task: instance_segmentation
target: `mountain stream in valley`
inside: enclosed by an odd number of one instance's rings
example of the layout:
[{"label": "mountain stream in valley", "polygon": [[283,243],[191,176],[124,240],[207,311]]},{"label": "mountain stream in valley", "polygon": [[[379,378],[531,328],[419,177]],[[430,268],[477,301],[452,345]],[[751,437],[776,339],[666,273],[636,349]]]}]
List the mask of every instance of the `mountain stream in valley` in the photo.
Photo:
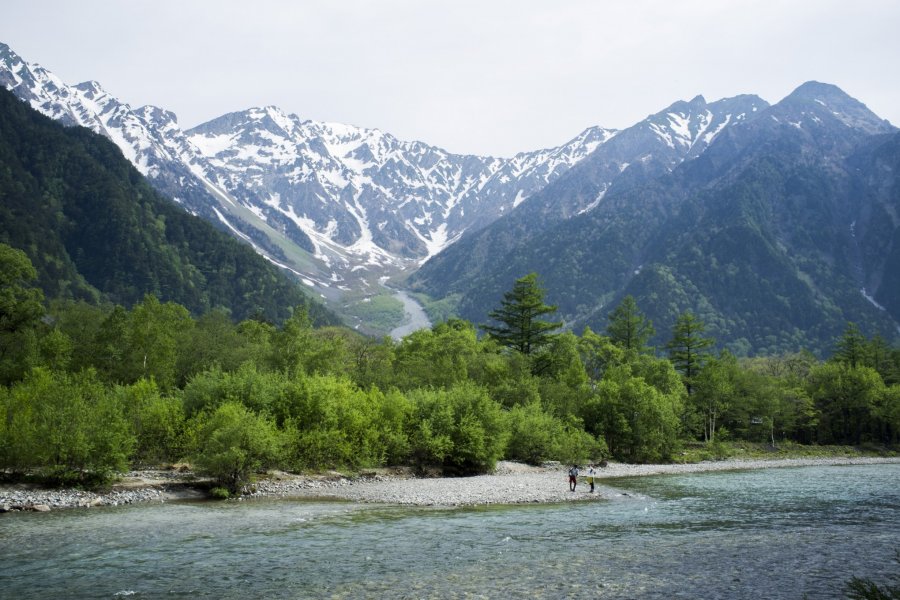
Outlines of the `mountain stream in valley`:
[{"label": "mountain stream in valley", "polygon": [[390,334],[393,339],[398,340],[415,331],[421,329],[431,327],[431,322],[420,303],[403,290],[396,290],[393,296],[403,303],[407,319],[405,323],[392,330]]}]

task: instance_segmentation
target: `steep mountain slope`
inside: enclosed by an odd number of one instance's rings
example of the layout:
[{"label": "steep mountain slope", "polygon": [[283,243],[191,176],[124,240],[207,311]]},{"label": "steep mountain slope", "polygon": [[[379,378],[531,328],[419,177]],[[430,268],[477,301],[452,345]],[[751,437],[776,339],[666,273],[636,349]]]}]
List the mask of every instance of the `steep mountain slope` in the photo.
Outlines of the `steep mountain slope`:
[{"label": "steep mountain slope", "polygon": [[[849,320],[858,322],[868,331],[894,337],[900,316],[896,305],[898,216],[900,209],[897,181],[897,130],[835,87],[809,82],[753,119],[723,131],[702,155],[643,185],[608,192],[595,209],[546,229],[502,258],[464,293],[460,306],[463,316],[480,322],[515,278],[533,270],[542,274],[550,301],[558,304],[568,323],[576,329],[586,325],[603,331],[609,309],[628,293],[658,326],[658,342],[666,341],[677,313],[690,309],[697,313],[721,343],[739,352],[767,352],[804,347],[825,351]],[[579,189],[580,167],[559,180],[553,188]]]},{"label": "steep mountain slope", "polygon": [[[82,125],[111,139],[141,172],[184,207],[240,239],[327,298],[365,303],[386,281],[411,275],[410,286],[457,307],[461,315],[481,323],[518,276],[537,270],[570,327],[604,328],[610,306],[630,292],[656,323],[663,339],[678,311],[693,309],[722,344],[741,352],[826,347],[849,319],[870,331],[892,336],[900,319],[899,142],[894,128],[834,86],[809,82],[773,107],[753,95],[707,103],[701,96],[674,105],[621,132],[592,127],[564,145],[507,159],[452,154],[420,142],[404,142],[378,130],[304,120],[271,106],[232,113],[184,132],[172,113],[151,106],[133,110],[91,81],[70,87],[38,65],[27,63],[0,43],[0,82],[33,107],[65,124]],[[71,280],[69,294],[94,294],[89,283]]]},{"label": "steep mountain slope", "polygon": [[745,95],[709,103],[700,95],[689,102],[680,101],[618,134],[553,183],[549,185],[509,214],[481,230],[470,234],[425,264],[410,280],[410,286],[439,297],[472,289],[486,291],[492,298],[497,296],[495,269],[528,248],[532,237],[562,221],[593,210],[605,202],[604,197],[636,187],[672,170],[683,161],[700,155],[718,135],[737,124],[752,120],[768,104],[757,96]]},{"label": "steep mountain slope", "polygon": [[317,290],[335,299],[345,291],[378,289],[376,282],[416,267],[470,229],[479,228],[507,212],[552,181],[614,135],[614,131],[592,127],[561,147],[520,154],[510,159],[451,154],[420,142],[402,142],[383,132],[344,125],[300,120],[273,107],[257,108],[222,116],[185,133],[172,113],[156,107],[130,108],[92,81],[69,87],[41,66],[27,63],[7,46],[0,43],[0,82],[34,108],[66,124],[84,126],[114,141],[130,161],[162,192],[245,242]]},{"label": "steep mountain slope", "polygon": [[305,295],[298,285],[247,247],[184,211],[152,189],[111,142],[83,128],[65,128],[34,111],[5,89],[0,92],[0,241],[24,250],[38,269],[42,288],[49,297],[85,299],[94,302],[106,300],[129,305],[151,292],[164,301],[177,301],[196,313],[220,306],[228,308],[237,319],[258,315],[276,321],[286,318],[294,306],[305,305],[316,323],[337,323],[336,317]]},{"label": "steep mountain slope", "polygon": [[858,220],[851,222],[851,235],[856,244],[857,258],[862,269],[858,274],[862,287],[861,292],[876,305],[884,308],[896,321],[900,311],[900,134],[876,137],[871,144],[858,150],[848,161],[849,167],[857,169],[859,196],[861,200]]},{"label": "steep mountain slope", "polygon": [[592,128],[564,146],[550,150],[521,154],[512,159],[454,155],[419,142],[402,142],[382,131],[301,120],[270,106],[226,115],[187,132],[191,143],[200,150],[208,166],[205,175],[253,210],[260,218],[285,228],[287,235],[310,243],[306,247],[331,268],[331,281],[343,281],[355,270],[376,270],[378,275],[408,267],[434,254],[470,228],[492,220],[545,185],[613,135],[610,131]]}]

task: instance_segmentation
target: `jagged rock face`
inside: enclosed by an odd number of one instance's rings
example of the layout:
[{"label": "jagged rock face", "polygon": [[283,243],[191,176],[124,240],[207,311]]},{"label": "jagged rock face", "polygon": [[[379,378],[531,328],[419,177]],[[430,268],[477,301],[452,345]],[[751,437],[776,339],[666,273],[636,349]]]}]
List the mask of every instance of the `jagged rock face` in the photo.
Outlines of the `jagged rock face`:
[{"label": "jagged rock face", "polygon": [[42,67],[25,62],[7,46],[0,44],[0,82],[35,109],[68,125],[85,126],[112,139],[130,161],[160,189],[191,212],[205,217],[252,245],[271,260],[294,272],[310,285],[348,289],[418,265],[472,229],[483,227],[523,202],[615,135],[615,131],[593,127],[560,147],[500,158],[453,154],[420,142],[404,142],[378,130],[304,120],[269,106],[225,115],[187,131],[181,129],[174,114],[151,105],[135,109],[115,98],[94,81],[70,86]]},{"label": "jagged rock face", "polygon": [[270,106],[226,115],[188,131],[189,139],[199,150],[218,182],[236,197],[251,199],[263,215],[280,214],[286,216],[313,240],[317,255],[339,250],[375,261],[422,260],[434,255],[471,227],[493,220],[553,180],[614,134],[594,127],[562,147],[517,155],[511,159],[458,155],[418,142],[403,142],[381,131],[336,124],[305,121]]}]

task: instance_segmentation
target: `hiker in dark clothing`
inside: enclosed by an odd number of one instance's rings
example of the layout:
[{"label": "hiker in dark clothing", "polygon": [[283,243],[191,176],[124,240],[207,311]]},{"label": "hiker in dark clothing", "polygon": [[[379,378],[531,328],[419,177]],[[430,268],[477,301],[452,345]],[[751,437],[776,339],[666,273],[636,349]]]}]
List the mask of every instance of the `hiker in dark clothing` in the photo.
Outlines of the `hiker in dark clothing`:
[{"label": "hiker in dark clothing", "polygon": [[572,468],[569,471],[569,481],[570,491],[575,491],[577,483],[577,479],[579,472],[578,466],[573,464]]}]

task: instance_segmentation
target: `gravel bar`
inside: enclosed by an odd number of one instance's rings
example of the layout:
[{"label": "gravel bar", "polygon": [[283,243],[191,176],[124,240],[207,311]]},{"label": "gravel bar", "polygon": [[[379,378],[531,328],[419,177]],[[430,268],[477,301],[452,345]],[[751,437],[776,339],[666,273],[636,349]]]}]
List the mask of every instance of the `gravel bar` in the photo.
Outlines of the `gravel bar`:
[{"label": "gravel bar", "polygon": [[[266,497],[337,499],[357,502],[413,506],[465,506],[499,504],[551,503],[610,499],[623,495],[621,491],[603,484],[606,478],[735,470],[833,465],[854,465],[900,463],[900,457],[888,458],[836,458],[716,461],[685,464],[638,465],[615,463],[597,469],[596,491],[592,494],[582,478],[575,492],[568,491],[567,467],[558,465],[539,467],[503,461],[498,464],[494,474],[469,477],[445,478],[416,478],[403,471],[380,470],[352,477],[335,472],[312,476],[274,472],[248,487],[243,498]],[[127,474],[107,492],[99,493],[70,489],[44,489],[29,485],[0,485],[0,512],[32,511],[41,512],[66,508],[84,508],[205,498],[193,474],[167,471],[135,471]]]},{"label": "gravel bar", "polygon": [[581,478],[574,493],[568,490],[567,466],[533,467],[517,463],[500,462],[494,475],[452,478],[401,478],[377,477],[342,478],[335,481],[312,483],[301,480],[262,481],[256,484],[252,496],[308,497],[343,499],[358,502],[416,506],[462,506],[496,504],[550,503],[610,499],[624,494],[620,491],[605,485],[603,480],[608,478],[717,471],[831,465],[856,465],[886,463],[900,463],[900,458],[826,458],[822,459],[732,460],[684,464],[642,465],[611,463],[605,468],[597,468],[596,492],[591,494],[588,486]]}]

